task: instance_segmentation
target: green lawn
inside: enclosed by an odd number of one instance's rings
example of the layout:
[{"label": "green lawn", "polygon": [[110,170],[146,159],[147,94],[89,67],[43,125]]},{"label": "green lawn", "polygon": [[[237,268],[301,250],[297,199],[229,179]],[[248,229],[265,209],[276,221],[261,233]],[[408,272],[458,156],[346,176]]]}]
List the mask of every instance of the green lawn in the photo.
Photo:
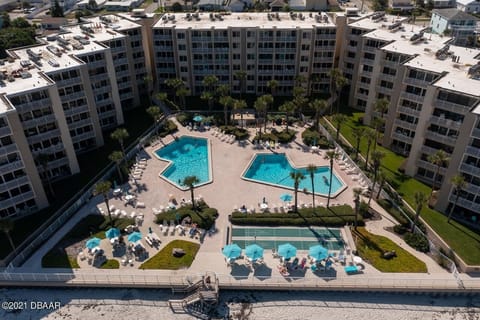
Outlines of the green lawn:
[{"label": "green lawn", "polygon": [[[162,250],[142,264],[138,269],[159,269],[176,270],[190,267],[200,247],[200,244],[182,240],[174,240],[166,245]],[[172,255],[172,248],[180,248],[184,250],[186,254],[179,258]]]},{"label": "green lawn", "polygon": [[[358,253],[361,258],[382,272],[386,272],[417,273],[427,273],[427,268],[424,262],[415,257],[386,237],[372,234],[367,231],[363,227],[359,227],[356,232],[354,230],[353,235],[355,239]],[[394,249],[397,256],[389,260],[383,258],[383,252],[392,251]]]},{"label": "green lawn", "polygon": [[[480,265],[480,234],[452,220],[451,223],[447,223],[447,217],[441,213],[424,206],[421,216],[429,226],[433,228],[438,235],[468,264]],[[414,192],[420,191],[428,195],[432,189],[423,183],[398,171],[404,162],[405,158],[381,146],[376,147],[385,153],[381,166],[387,177],[387,179],[400,195],[409,203],[411,207],[414,207]],[[359,120],[363,117],[363,113],[348,108],[345,113],[348,117],[348,121],[342,125],[340,132],[355,148],[355,140],[352,133],[352,128],[356,126],[362,126]],[[360,146],[360,150],[363,155],[366,156],[367,145],[363,138]]]}]

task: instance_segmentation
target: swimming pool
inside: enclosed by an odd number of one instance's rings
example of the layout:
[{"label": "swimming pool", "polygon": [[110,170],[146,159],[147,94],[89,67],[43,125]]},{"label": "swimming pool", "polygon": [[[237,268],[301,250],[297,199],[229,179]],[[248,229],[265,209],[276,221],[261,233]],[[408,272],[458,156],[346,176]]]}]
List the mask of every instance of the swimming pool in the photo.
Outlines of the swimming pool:
[{"label": "swimming pool", "polygon": [[232,227],[232,242],[243,248],[251,244],[255,243],[266,249],[278,248],[278,245],[288,242],[294,246],[299,250],[307,250],[312,246],[320,244],[331,251],[336,251],[343,250],[345,245],[340,229],[336,228],[326,228],[316,227],[312,228],[276,227],[265,228],[259,227]]},{"label": "swimming pool", "polygon": [[[311,193],[311,180],[306,168],[293,168],[285,154],[258,154],[255,155],[248,168],[243,174],[243,178],[248,180],[294,189],[294,180],[290,177],[290,173],[295,170],[301,172],[305,175],[305,179],[300,182],[299,187],[300,191],[305,189]],[[328,195],[330,174],[330,169],[327,165],[322,167],[318,167],[314,175],[314,181],[315,193],[326,196]],[[332,184],[331,195],[334,196],[345,188],[344,184],[334,173],[332,176]]]},{"label": "swimming pool", "polygon": [[155,154],[159,159],[169,161],[170,163],[164,171],[160,175],[174,185],[183,190],[188,189],[182,183],[185,177],[194,175],[201,181],[196,186],[202,185],[211,181],[211,174],[209,156],[208,139],[191,137],[187,136],[183,136],[164,147],[155,151]]}]

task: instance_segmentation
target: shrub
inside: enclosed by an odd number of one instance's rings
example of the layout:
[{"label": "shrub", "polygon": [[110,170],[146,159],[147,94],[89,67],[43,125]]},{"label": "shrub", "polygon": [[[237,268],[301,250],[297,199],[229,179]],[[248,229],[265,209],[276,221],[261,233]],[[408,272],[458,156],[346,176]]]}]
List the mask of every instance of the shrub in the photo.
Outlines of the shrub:
[{"label": "shrub", "polygon": [[275,129],[273,129],[271,133],[276,137],[279,143],[288,143],[294,140],[294,139],[296,135],[296,131],[292,130],[285,131],[287,130],[280,131],[280,132]]},{"label": "shrub", "polygon": [[368,203],[363,200],[360,203],[359,211],[360,215],[364,218],[370,217],[369,208],[369,207]]},{"label": "shrub", "polygon": [[393,231],[398,234],[401,235],[405,234],[408,230],[408,228],[401,224],[398,224],[393,227]]},{"label": "shrub", "polygon": [[162,224],[164,220],[169,221],[173,220],[175,221],[178,217],[180,221],[187,217],[191,218],[192,223],[196,223],[198,227],[203,229],[208,230],[212,227],[215,221],[218,216],[218,212],[215,208],[211,208],[204,202],[199,202],[197,206],[197,211],[192,210],[192,205],[189,205],[175,209],[156,215],[156,224]]},{"label": "shrub", "polygon": [[164,137],[168,135],[169,134],[176,132],[178,129],[176,125],[173,121],[169,120],[168,120],[160,127],[158,135],[161,137]]},{"label": "shrub", "polygon": [[187,126],[189,122],[193,121],[192,120],[192,116],[190,114],[182,113],[178,113],[176,116],[177,121],[183,125],[183,126]]},{"label": "shrub", "polygon": [[407,233],[404,237],[405,242],[411,246],[412,247],[421,252],[425,252],[425,253],[430,251],[429,246],[428,240],[422,235],[420,234],[411,233]]},{"label": "shrub", "polygon": [[302,139],[304,143],[305,144],[309,146],[316,144],[319,148],[323,149],[327,149],[332,147],[327,138],[311,128],[307,128],[302,134]]},{"label": "shrub", "polygon": [[[299,213],[264,213],[246,214],[238,212],[232,213],[230,220],[232,224],[243,225],[274,226],[309,226],[309,225],[338,227],[354,223],[354,211],[352,207],[346,205],[328,208],[322,207],[317,207],[314,212],[313,208],[303,208],[299,209]],[[364,220],[360,217],[358,220],[358,225],[360,226],[364,225]]]},{"label": "shrub", "polygon": [[247,130],[243,128],[239,128],[235,126],[222,126],[219,128],[228,134],[232,134],[235,135],[236,139],[239,140],[244,140],[248,139],[249,135],[248,131]]}]

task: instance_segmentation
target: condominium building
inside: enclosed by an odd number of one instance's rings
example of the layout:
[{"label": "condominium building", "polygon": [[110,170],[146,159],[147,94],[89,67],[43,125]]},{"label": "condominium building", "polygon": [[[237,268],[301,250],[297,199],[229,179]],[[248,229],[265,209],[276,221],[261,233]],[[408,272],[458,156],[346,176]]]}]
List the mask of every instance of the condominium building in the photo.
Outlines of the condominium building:
[{"label": "condominium building", "polygon": [[[153,46],[155,66],[159,90],[168,90],[164,80],[175,78],[183,80],[194,95],[200,95],[205,89],[202,82],[206,75],[215,75],[219,80],[219,84],[228,85],[233,93],[263,94],[271,91],[266,84],[271,80],[279,81],[275,92],[280,95],[291,94],[298,76],[306,80],[303,84],[309,93],[329,91],[329,71],[333,68],[337,35],[337,29],[329,16],[323,13],[291,13],[248,13],[222,14],[204,13],[165,15],[153,26]],[[241,71],[245,73],[244,80],[235,76]]]},{"label": "condominium building", "polygon": [[[439,171],[437,186],[441,185],[436,208],[442,211],[448,210],[454,201],[454,189],[449,182],[456,173],[463,173],[469,185],[460,195],[458,211],[462,211],[467,215],[480,213],[480,157],[479,123],[480,96],[478,92],[480,85],[480,50],[449,45],[451,38],[426,33],[423,27],[407,24],[404,19],[377,13],[354,21],[350,21],[345,29],[344,45],[340,60],[340,66],[351,81],[349,105],[365,110],[364,122],[369,125],[374,117],[384,117],[385,123],[382,144],[406,156],[405,169],[406,174],[411,175],[432,185],[437,167],[428,161],[428,156],[441,149],[448,153],[450,160]],[[375,110],[374,105],[382,97],[389,101],[388,110],[382,114]]]},{"label": "condominium building", "polygon": [[9,57],[0,67],[0,96],[1,102],[0,127],[0,213],[1,217],[32,212],[49,205],[41,182],[55,181],[79,172],[77,155],[103,145],[103,131],[124,124],[123,110],[139,105],[141,95],[146,93],[148,88],[144,80],[147,74],[144,43],[145,26],[115,15],[86,20],[83,24],[64,27],[61,32],[41,39],[42,44],[8,51]]}]

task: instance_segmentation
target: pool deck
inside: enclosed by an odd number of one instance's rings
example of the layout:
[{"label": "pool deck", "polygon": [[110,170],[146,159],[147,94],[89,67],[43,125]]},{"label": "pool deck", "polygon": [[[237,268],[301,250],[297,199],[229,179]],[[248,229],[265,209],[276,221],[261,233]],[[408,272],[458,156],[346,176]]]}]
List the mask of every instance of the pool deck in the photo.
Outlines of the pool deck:
[{"label": "pool deck", "polygon": [[[283,288],[294,288],[301,289],[307,286],[336,288],[364,288],[377,286],[387,288],[416,287],[443,288],[447,286],[455,288],[457,282],[453,275],[443,269],[429,256],[416,251],[405,243],[400,237],[384,229],[395,225],[394,220],[373,200],[372,207],[383,215],[383,219],[369,222],[366,230],[387,237],[427,264],[428,274],[384,274],[364,262],[365,268],[361,274],[347,275],[340,264],[335,264],[332,271],[314,274],[309,269],[304,273],[296,270],[289,278],[282,277],[277,269],[279,262],[269,250],[265,250],[265,264],[254,270],[247,266],[245,260],[240,260],[232,266],[228,266],[221,252],[222,247],[227,243],[227,234],[231,233],[228,217],[234,208],[245,204],[248,208],[252,206],[258,210],[258,205],[265,196],[267,203],[278,204],[282,203],[279,197],[287,189],[247,181],[240,178],[254,153],[267,150],[255,150],[251,144],[241,145],[236,142],[232,144],[221,141],[210,132],[189,131],[180,125],[176,136],[187,135],[208,138],[211,145],[212,172],[213,182],[195,189],[195,196],[201,195],[210,206],[218,209],[219,216],[216,222],[216,232],[205,238],[195,259],[189,269],[176,271],[162,270],[139,270],[137,261],[133,267],[123,266],[118,270],[103,270],[92,267],[81,260],[82,268],[73,270],[41,269],[41,259],[81,218],[92,212],[92,208],[105,206],[100,197],[95,197],[88,205],[83,207],[75,217],[69,221],[26,262],[23,267],[9,271],[39,273],[66,272],[76,277],[65,285],[87,285],[86,282],[99,286],[162,286],[162,281],[168,280],[167,284],[183,283],[186,275],[204,274],[206,270],[218,273],[222,287]],[[143,213],[145,218],[140,230],[143,234],[147,234],[149,226],[159,235],[162,241],[160,248],[171,240],[179,238],[189,240],[187,236],[161,234],[159,227],[153,221],[155,217],[151,209],[169,202],[169,194],[173,194],[178,201],[183,198],[190,199],[189,191],[183,191],[159,178],[159,174],[168,164],[157,159],[153,154],[158,148],[172,140],[174,136],[168,136],[155,146],[147,147],[144,154],[147,159],[147,166],[138,187],[129,186],[137,190],[138,200],[146,204],[146,209],[135,209],[130,206],[126,207],[120,199],[111,198],[110,203],[121,209]],[[301,132],[295,141],[275,151],[287,153],[295,166],[305,166],[311,163],[320,166],[329,165],[322,155],[309,152],[301,143]],[[331,204],[346,204],[353,206],[352,188],[360,186],[335,163],[334,167],[335,173],[349,186],[346,190],[331,200]],[[460,274],[465,286],[480,289],[480,281],[474,281],[467,274]],[[298,192],[299,203],[311,203],[311,196]],[[326,197],[316,196],[316,204],[326,203]],[[301,258],[307,255],[307,251],[299,250],[297,256]],[[147,247],[151,257],[159,250]],[[108,256],[112,249],[106,244],[105,250]],[[353,256],[348,256],[347,264],[351,262]],[[354,241],[347,236],[344,240],[348,242]],[[304,128],[292,127],[300,131]]]}]

